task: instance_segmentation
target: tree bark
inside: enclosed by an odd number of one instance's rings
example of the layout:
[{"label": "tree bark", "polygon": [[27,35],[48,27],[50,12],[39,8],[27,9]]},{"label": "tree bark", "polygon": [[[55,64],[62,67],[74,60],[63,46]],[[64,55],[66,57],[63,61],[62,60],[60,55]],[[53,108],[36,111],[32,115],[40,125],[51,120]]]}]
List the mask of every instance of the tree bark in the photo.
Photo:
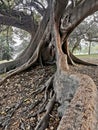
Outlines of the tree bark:
[{"label": "tree bark", "polygon": [[86,130],[90,129],[93,130],[97,130],[97,118],[96,114],[97,106],[97,90],[96,86],[91,78],[85,75],[77,75],[77,79],[79,79],[79,85],[73,98],[69,105],[69,106],[65,111],[64,115],[61,120],[61,121],[57,130],[79,130],[77,129],[82,130]]},{"label": "tree bark", "polygon": [[90,41],[89,46],[88,55],[92,54],[91,53],[91,43]]},{"label": "tree bark", "polygon": [[[60,35],[60,31],[59,29],[60,25],[59,18],[57,21],[57,12],[55,13],[54,11],[54,15],[56,18],[54,17],[54,32],[56,44],[56,52],[57,58],[56,56],[57,70],[54,78],[53,87],[54,85],[54,90],[56,94],[56,98],[59,103],[60,103],[60,107],[59,109],[62,116],[61,122],[58,128],[58,130],[66,130],[70,129],[77,130],[79,129],[84,130],[92,129],[96,130],[96,116],[95,112],[96,108],[96,105],[91,103],[90,105],[94,108],[92,112],[92,110],[89,110],[88,103],[90,100],[95,102],[96,100],[96,90],[97,92],[96,86],[91,79],[87,76],[82,75],[82,76],[77,75],[68,73],[68,69],[69,69],[67,62],[67,56],[71,63],[73,63],[72,56],[74,55],[71,55],[68,49],[68,44],[67,39],[69,36],[69,35],[73,30],[86,16],[91,8],[86,3],[88,0],[83,5],[82,4],[83,8],[87,6],[87,11],[86,9],[84,10],[88,12],[84,16],[84,11],[81,17],[80,11],[81,13],[81,9],[80,7],[76,7],[78,8],[74,10],[78,12],[74,14],[80,13],[77,16],[77,19],[76,16],[72,16],[72,20],[74,17],[74,19],[71,25],[69,22],[69,26],[66,25],[65,31],[65,35],[63,32],[63,35]],[[81,110],[79,113],[75,111],[75,106],[79,105],[80,106],[81,104],[82,102],[82,107],[86,109],[86,117],[84,117],[84,113]],[[83,99],[83,95],[81,95],[81,93],[85,93],[85,95]],[[90,92],[91,92],[92,96],[93,95],[91,99],[90,97]],[[87,125],[88,126],[85,126],[85,121],[86,119]],[[59,0],[55,2],[57,2],[60,4],[62,5],[62,3],[59,3]],[[92,120],[89,119],[89,114],[90,116],[90,117]],[[58,15],[60,19],[60,14]],[[89,89],[92,90],[89,92]],[[78,104],[78,103],[81,100],[81,102]],[[94,114],[92,117],[92,113]],[[80,62],[82,63],[81,59]],[[86,62],[82,62],[85,63],[86,65]],[[56,10],[56,11],[60,12],[57,10]],[[85,119],[84,119],[82,118],[87,118]],[[92,0],[91,3],[93,2]],[[58,10],[58,5],[57,8]],[[92,11],[93,13],[93,8]],[[71,15],[70,18],[71,20]],[[87,85],[90,84],[89,86]],[[64,112],[65,109],[65,114]],[[78,87],[78,91],[77,89]],[[88,94],[87,92],[88,90]]]}]

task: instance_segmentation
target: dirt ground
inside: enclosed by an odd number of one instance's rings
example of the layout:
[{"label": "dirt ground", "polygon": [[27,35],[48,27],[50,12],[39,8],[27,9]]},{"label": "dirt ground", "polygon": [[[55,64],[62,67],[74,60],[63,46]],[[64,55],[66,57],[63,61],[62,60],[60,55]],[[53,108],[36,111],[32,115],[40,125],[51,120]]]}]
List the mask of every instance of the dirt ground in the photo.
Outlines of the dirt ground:
[{"label": "dirt ground", "polygon": [[[43,67],[38,66],[30,69],[18,75],[16,75],[8,79],[7,80],[7,81],[0,86],[0,130],[33,130],[36,125],[39,121],[44,113],[45,112],[39,113],[41,112],[37,113],[43,106],[42,102],[44,102],[44,91],[43,91],[36,95],[35,93],[36,89],[40,89],[47,79],[53,75],[56,70],[56,68],[55,66],[51,66]],[[76,72],[89,75],[91,77],[92,77],[96,85],[98,86],[98,66],[88,66],[79,65],[75,66],[70,66],[70,71],[72,72]],[[56,130],[60,120],[58,116],[57,109],[58,105],[56,102],[53,110],[50,115],[50,120],[48,128],[45,130]],[[90,62],[97,63],[98,65],[98,59],[89,59]]]}]

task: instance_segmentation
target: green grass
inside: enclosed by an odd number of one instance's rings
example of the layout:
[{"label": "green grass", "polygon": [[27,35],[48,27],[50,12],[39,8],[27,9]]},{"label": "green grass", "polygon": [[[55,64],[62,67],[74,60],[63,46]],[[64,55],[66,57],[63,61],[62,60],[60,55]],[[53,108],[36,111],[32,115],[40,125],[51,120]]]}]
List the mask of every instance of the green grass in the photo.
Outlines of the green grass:
[{"label": "green grass", "polygon": [[88,55],[89,54],[85,55],[76,55],[77,57],[82,58],[96,58],[94,59],[98,58],[98,54],[94,54]]},{"label": "green grass", "polygon": [[12,61],[13,60],[6,61],[8,60],[4,60],[0,61],[0,63],[3,63]]}]

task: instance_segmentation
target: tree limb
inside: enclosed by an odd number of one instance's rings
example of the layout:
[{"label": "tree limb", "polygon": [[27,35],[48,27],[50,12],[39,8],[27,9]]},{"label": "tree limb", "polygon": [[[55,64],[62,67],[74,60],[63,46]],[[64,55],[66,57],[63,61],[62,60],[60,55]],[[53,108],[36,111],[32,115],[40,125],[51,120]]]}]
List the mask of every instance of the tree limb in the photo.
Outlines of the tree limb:
[{"label": "tree limb", "polygon": [[[31,3],[28,3],[28,6],[33,6],[38,11],[38,13],[40,13],[43,16],[45,12],[45,9],[44,6],[39,2],[37,0],[36,1],[31,1]],[[38,4],[40,4],[41,5],[41,7]],[[41,8],[42,7],[42,8]]]},{"label": "tree limb", "polygon": [[[75,28],[77,26],[88,16],[92,14],[98,10],[98,0],[93,1],[93,0],[88,1],[90,0],[85,0],[85,2],[81,2],[81,4],[80,4],[71,10],[71,12],[69,12],[70,14],[70,21],[68,25],[66,26],[65,33],[61,32],[63,33],[63,36],[69,35]],[[67,13],[69,10],[67,12],[67,10],[66,8]],[[67,31],[67,34],[66,33]]]},{"label": "tree limb", "polygon": [[36,31],[36,27],[37,28],[34,22],[31,17],[26,15],[24,16],[19,15],[18,17],[16,16],[17,17],[10,16],[10,17],[6,15],[2,15],[1,13],[0,18],[0,24],[11,26],[12,26],[23,29],[24,30],[30,33],[33,33],[31,32]]}]

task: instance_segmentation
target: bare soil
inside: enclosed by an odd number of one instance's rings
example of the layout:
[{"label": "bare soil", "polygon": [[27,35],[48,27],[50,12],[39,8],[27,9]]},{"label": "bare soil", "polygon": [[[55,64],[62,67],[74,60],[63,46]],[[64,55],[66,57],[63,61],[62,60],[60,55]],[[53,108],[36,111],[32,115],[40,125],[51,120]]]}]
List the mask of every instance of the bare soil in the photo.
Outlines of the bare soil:
[{"label": "bare soil", "polygon": [[[28,70],[24,72],[7,79],[0,87],[0,130],[4,130],[4,126],[6,126],[5,130],[33,130],[34,128],[41,118],[43,116],[44,112],[40,113],[36,115],[36,112],[40,110],[43,107],[42,104],[44,101],[44,94],[45,92],[43,91],[36,95],[36,94],[33,95],[34,92],[39,88],[55,73],[56,69],[56,67],[54,66],[50,66],[44,67],[36,66],[38,67],[31,68]],[[98,66],[88,66],[79,65],[75,66],[70,66],[70,71],[72,72],[76,72],[89,75],[91,77],[92,77],[96,85],[98,86]],[[58,105],[59,104],[55,103],[54,108],[50,115],[50,120],[48,128],[45,130],[57,130],[57,127],[59,123],[60,119],[59,119],[57,111]],[[96,60],[90,60],[90,62],[97,63],[98,63],[98,59],[94,59]],[[3,126],[2,124],[3,121]],[[35,113],[35,117],[34,115]]]}]

